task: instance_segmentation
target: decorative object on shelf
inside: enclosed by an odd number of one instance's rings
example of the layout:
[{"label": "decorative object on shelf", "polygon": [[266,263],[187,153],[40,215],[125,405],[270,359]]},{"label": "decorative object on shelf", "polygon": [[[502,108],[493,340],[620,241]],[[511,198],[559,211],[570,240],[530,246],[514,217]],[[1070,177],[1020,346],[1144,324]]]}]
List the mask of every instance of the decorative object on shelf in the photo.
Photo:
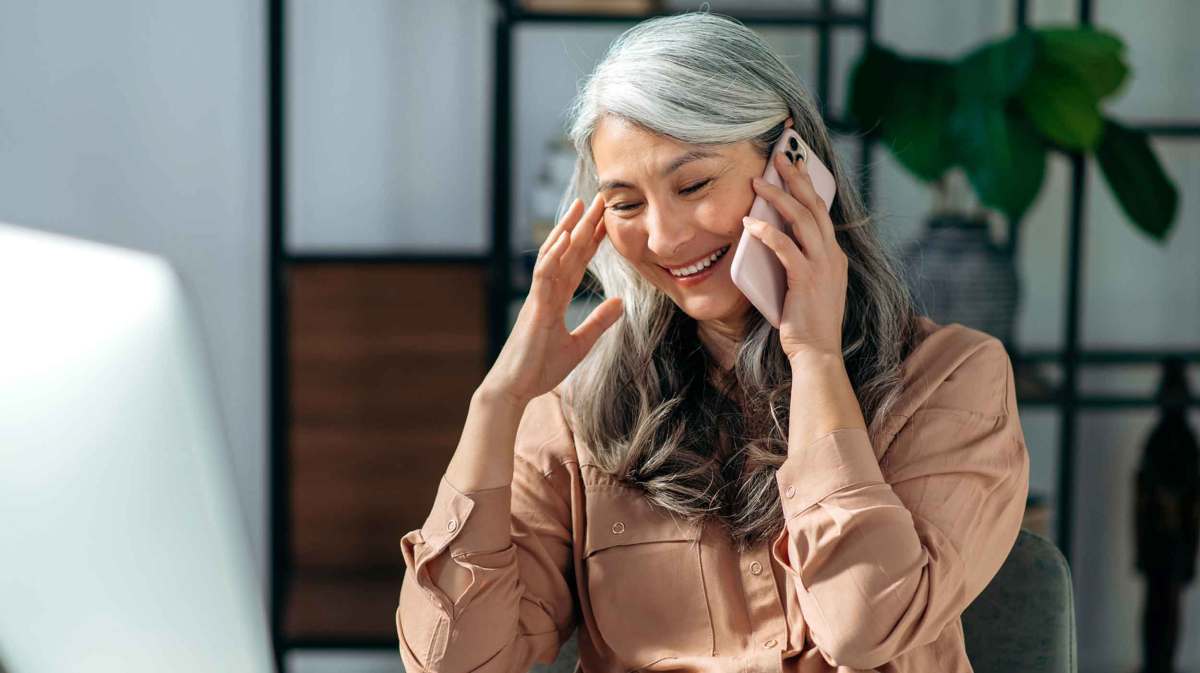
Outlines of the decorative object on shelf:
[{"label": "decorative object on shelf", "polygon": [[945,324],[957,322],[986,332],[1011,345],[1019,288],[1019,282],[1012,254],[1005,246],[997,245],[992,239],[987,215],[964,204],[970,197],[963,172],[956,169],[943,174],[934,211],[927,220],[924,233],[904,248],[902,256],[914,297],[925,312],[937,322]]},{"label": "decorative object on shelf", "polygon": [[555,225],[556,211],[572,177],[576,158],[575,151],[565,134],[547,141],[545,159],[536,179],[530,195],[530,205],[526,215],[530,237],[520,249],[522,261],[520,277],[513,280],[518,287],[528,287],[540,246]]},{"label": "decorative object on shelf", "polygon": [[1142,620],[1142,673],[1167,673],[1172,672],[1180,629],[1180,600],[1184,589],[1194,577],[1200,522],[1200,452],[1196,434],[1188,424],[1186,415],[1189,396],[1185,360],[1171,356],[1163,361],[1163,376],[1158,395],[1163,415],[1148,438],[1135,480],[1136,502],[1136,570],[1145,577],[1145,599]]},{"label": "decorative object on shelf", "polygon": [[[999,338],[1010,352],[1015,352],[1015,320],[1021,289],[1012,247],[996,242],[992,234],[994,222],[1000,218],[996,212],[982,208],[970,188],[964,171],[956,166],[943,174],[934,193],[935,203],[922,234],[902,249],[902,261],[910,288],[921,310],[937,322],[947,324],[956,322],[981,330]],[[1036,363],[1014,358],[1014,375],[1019,399],[1046,399],[1052,396],[1055,386]]]},{"label": "decorative object on shelf", "polygon": [[621,14],[640,15],[662,11],[664,6],[662,0],[522,0],[520,4],[525,11],[551,13],[584,14]]}]

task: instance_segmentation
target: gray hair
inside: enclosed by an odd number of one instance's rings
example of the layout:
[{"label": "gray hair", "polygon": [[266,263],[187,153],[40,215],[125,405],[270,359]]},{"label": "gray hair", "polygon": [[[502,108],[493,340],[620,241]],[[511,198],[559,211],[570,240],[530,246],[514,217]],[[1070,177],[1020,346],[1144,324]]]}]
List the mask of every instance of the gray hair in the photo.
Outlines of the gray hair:
[{"label": "gray hair", "polygon": [[[582,363],[567,378],[563,405],[577,442],[615,479],[644,493],[656,506],[688,520],[719,519],[740,550],[769,539],[784,527],[775,473],[786,458],[791,371],[776,329],[753,307],[731,372],[724,372],[697,339],[697,323],[647,280],[605,240],[587,267],[605,297],[622,297],[624,317],[606,331]],[[651,132],[696,145],[718,145],[749,140],[765,159],[788,119],[835,175],[838,190],[831,211],[838,242],[849,258],[847,301],[843,331],[843,355],[851,382],[873,435],[900,393],[902,362],[920,337],[917,310],[893,259],[877,237],[854,183],[839,164],[818,111],[798,78],[755,32],[731,17],[700,11],[646,19],[620,35],[582,86],[570,108],[568,135],[578,155],[573,176],[555,217],[560,221],[575,198],[590,202],[597,192],[597,174],[590,143],[597,124],[604,115],[619,118]]]}]

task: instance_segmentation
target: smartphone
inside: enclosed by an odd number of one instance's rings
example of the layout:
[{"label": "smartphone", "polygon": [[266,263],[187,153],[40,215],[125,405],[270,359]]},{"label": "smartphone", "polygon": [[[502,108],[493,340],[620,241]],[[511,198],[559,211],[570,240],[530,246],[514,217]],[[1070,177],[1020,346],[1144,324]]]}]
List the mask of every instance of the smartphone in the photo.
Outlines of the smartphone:
[{"label": "smartphone", "polygon": [[[747,230],[743,232],[731,263],[731,280],[775,328],[779,328],[787,286],[785,271],[775,252]],[[772,150],[772,160],[768,161],[763,177],[767,182],[787,190],[775,166],[774,153],[783,153],[791,162],[804,161],[817,193],[829,207],[836,193],[835,178],[789,123]],[[756,196],[748,215],[764,221],[793,238],[790,225],[763,196]]]}]

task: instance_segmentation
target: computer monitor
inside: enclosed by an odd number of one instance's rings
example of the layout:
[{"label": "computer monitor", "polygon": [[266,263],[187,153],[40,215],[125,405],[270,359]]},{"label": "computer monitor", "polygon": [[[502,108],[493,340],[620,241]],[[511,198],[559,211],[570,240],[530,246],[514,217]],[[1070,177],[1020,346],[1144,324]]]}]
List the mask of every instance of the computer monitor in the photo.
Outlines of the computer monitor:
[{"label": "computer monitor", "polygon": [[246,524],[233,484],[230,456],[218,413],[201,338],[179,277],[168,263],[154,255],[0,223],[0,669],[12,673],[205,671],[268,673],[274,666],[262,588],[257,577]]}]

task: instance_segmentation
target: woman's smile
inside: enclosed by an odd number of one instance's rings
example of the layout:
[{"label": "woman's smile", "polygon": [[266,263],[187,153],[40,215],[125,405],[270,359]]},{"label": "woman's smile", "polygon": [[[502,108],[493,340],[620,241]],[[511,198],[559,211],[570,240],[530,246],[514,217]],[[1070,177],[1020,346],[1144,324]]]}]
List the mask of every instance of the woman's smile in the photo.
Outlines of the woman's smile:
[{"label": "woman's smile", "polygon": [[730,256],[729,252],[732,248],[732,244],[727,244],[703,257],[700,261],[673,270],[666,267],[662,267],[678,285],[685,287],[692,287],[702,282],[720,269],[724,269],[724,259]]}]

